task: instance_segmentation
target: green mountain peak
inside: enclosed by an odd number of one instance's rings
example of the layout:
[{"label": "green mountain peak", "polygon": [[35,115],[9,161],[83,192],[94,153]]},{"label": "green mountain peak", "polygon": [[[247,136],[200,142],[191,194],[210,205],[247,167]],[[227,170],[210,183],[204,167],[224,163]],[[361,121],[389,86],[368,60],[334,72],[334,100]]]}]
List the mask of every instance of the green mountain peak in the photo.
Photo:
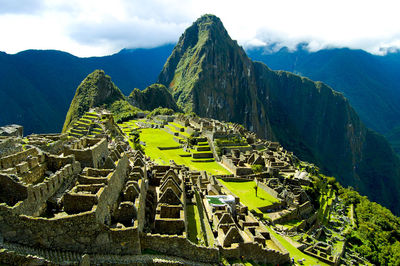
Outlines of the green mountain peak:
[{"label": "green mountain peak", "polygon": [[199,19],[183,33],[159,76],[158,82],[165,85],[171,92],[179,107],[187,112],[192,111],[202,117],[209,117],[219,120],[239,123],[264,138],[279,141],[285,148],[294,152],[303,160],[310,161],[318,165],[329,175],[335,175],[341,183],[353,186],[363,194],[367,195],[373,200],[384,204],[399,214],[400,208],[394,204],[400,193],[400,175],[399,170],[400,162],[383,137],[367,129],[345,97],[325,84],[284,71],[273,71],[261,62],[252,62],[241,47],[231,39],[218,18],[211,15],[205,15]]},{"label": "green mountain peak", "polygon": [[67,130],[74,121],[80,117],[91,108],[96,107],[103,105],[107,105],[111,104],[116,101],[126,99],[122,93],[116,85],[112,82],[110,77],[102,70],[96,70],[89,74],[81,83],[78,87],[67,114],[63,128],[63,133]]}]

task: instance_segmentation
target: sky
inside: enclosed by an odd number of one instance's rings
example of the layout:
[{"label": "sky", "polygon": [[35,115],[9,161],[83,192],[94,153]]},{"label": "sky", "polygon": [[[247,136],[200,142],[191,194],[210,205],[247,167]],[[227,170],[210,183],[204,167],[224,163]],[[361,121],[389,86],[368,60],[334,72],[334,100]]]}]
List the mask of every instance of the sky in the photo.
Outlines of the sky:
[{"label": "sky", "polygon": [[124,48],[150,48],[169,43],[176,43],[181,35],[197,18],[206,13],[219,16],[231,37],[244,47],[263,46],[275,43],[277,48],[284,46],[294,49],[298,43],[308,43],[307,48],[312,51],[332,47],[347,47],[355,49],[362,49],[375,54],[381,54],[392,48],[400,48],[400,1],[387,0],[365,1],[351,0],[240,0],[180,0],[108,0],[0,0],[0,51],[12,54],[29,49],[53,49],[65,51],[80,57],[99,56],[113,54]]}]

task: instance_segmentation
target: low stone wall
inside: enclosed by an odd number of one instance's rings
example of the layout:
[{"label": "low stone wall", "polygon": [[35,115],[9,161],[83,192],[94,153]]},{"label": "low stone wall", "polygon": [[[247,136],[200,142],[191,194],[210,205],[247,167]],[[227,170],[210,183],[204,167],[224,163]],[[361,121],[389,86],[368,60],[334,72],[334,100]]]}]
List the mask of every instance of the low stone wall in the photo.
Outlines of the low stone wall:
[{"label": "low stone wall", "polygon": [[77,252],[100,253],[123,254],[140,254],[140,242],[137,227],[121,229],[111,229],[97,222],[96,215],[96,205],[91,211],[63,217],[59,218],[46,218],[26,216],[24,215],[17,216],[13,215],[8,211],[0,207],[0,227],[1,233],[6,241],[13,242],[29,246],[38,246],[48,249],[59,249]]},{"label": "low stone wall", "polygon": [[30,149],[23,151],[7,156],[0,158],[0,167],[4,169],[15,167],[15,165],[23,161],[26,161],[27,157],[31,156],[35,157],[38,156],[38,152],[36,148],[30,148]]},{"label": "low stone wall", "polygon": [[51,262],[41,258],[36,257],[38,256],[18,254],[17,252],[5,249],[1,249],[0,252],[0,264],[3,265],[57,265]]},{"label": "low stone wall", "polygon": [[244,243],[239,243],[237,247],[231,248],[219,248],[220,255],[228,259],[231,259],[243,257],[246,260],[251,260],[255,261],[259,263],[270,264],[275,265],[288,263],[290,261],[289,252],[282,253],[272,249],[266,249],[260,244],[252,242],[246,242]]},{"label": "low stone wall", "polygon": [[230,182],[246,182],[253,181],[246,178],[235,177],[228,175],[229,176],[224,177],[226,176],[217,176],[217,178],[219,178],[223,180],[223,181]]},{"label": "low stone wall", "polygon": [[231,159],[230,159],[224,155],[221,158],[221,163],[227,167],[231,172],[236,173],[236,167],[233,163]]},{"label": "low stone wall", "polygon": [[27,186],[28,196],[26,199],[18,203],[10,209],[14,214],[23,214],[27,215],[38,216],[46,202],[48,198],[54,194],[60,187],[64,182],[66,178],[70,178],[80,172],[80,166],[79,162],[75,162],[72,164],[68,164],[63,167],[41,183],[35,185],[31,185]]},{"label": "low stone wall", "polygon": [[274,203],[271,205],[262,207],[258,207],[259,210],[264,213],[268,213],[271,210],[280,210],[284,208],[285,207],[285,203],[281,202],[276,202],[278,203]]},{"label": "low stone wall", "polygon": [[72,164],[74,161],[74,157],[71,155],[63,157],[64,156],[59,156],[47,154],[45,155],[47,166],[47,168],[50,170],[59,169],[63,167],[68,164]]},{"label": "low stone wall", "polygon": [[142,250],[148,249],[156,251],[164,254],[176,256],[192,260],[208,263],[219,263],[219,252],[217,248],[212,248],[204,247],[196,245],[189,241],[186,237],[180,236],[174,236],[154,234],[146,234],[142,233],[140,236]]},{"label": "low stone wall", "polygon": [[[69,148],[65,149],[64,154],[67,155],[73,154],[76,160],[82,164],[82,167],[92,167],[96,168],[100,166],[99,164],[104,160],[105,160],[108,155],[108,148],[107,139],[103,138],[104,139],[91,139],[86,140],[88,144],[92,144],[96,141],[98,142],[92,146],[82,149],[73,148],[69,149]],[[85,141],[82,142],[85,144]]]},{"label": "low stone wall", "polygon": [[213,155],[211,151],[209,152],[202,153],[200,152],[194,152],[193,151],[192,156],[194,159],[207,158],[213,158]]},{"label": "low stone wall", "polygon": [[265,191],[271,195],[276,198],[278,198],[278,193],[273,189],[268,186],[264,183],[260,182],[258,182],[258,186]]},{"label": "low stone wall", "polygon": [[165,147],[156,147],[160,150],[169,150],[178,149],[182,146],[179,145],[175,145],[177,146]]},{"label": "low stone wall", "polygon": [[251,168],[247,167],[236,167],[236,172],[234,173],[238,176],[243,176],[253,174],[253,170]]},{"label": "low stone wall", "polygon": [[[22,146],[19,142],[19,139],[12,137],[5,137],[7,138],[1,137],[0,140],[0,157],[3,157],[11,155],[22,151]],[[0,162],[0,166],[1,168],[1,164]]]}]

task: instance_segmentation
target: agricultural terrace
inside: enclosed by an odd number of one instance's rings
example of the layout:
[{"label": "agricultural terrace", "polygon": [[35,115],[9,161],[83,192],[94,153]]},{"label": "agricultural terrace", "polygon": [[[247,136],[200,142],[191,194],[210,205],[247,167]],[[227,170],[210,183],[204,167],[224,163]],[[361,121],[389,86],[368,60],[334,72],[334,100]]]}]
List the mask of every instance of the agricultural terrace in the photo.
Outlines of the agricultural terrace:
[{"label": "agricultural terrace", "polygon": [[[215,175],[227,175],[231,173],[217,162],[209,159],[198,159],[194,160],[191,156],[191,152],[200,152],[192,150],[185,151],[181,148],[179,143],[176,142],[171,134],[162,129],[156,128],[138,128],[134,121],[131,120],[120,125],[125,134],[129,135],[132,130],[137,130],[140,134],[140,140],[144,145],[145,154],[157,163],[163,165],[169,165],[170,160],[174,160],[176,164],[182,165],[183,164],[187,166],[192,170],[201,171],[205,171],[210,174]],[[130,142],[131,146],[134,145]]]}]

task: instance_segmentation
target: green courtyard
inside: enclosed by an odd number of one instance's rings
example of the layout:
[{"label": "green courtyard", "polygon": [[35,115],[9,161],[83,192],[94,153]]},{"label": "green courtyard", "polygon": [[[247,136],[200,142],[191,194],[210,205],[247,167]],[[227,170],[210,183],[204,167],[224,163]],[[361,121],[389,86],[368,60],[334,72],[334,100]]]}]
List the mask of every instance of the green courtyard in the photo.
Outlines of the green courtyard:
[{"label": "green courtyard", "polygon": [[[144,147],[145,154],[157,163],[163,165],[169,165],[170,160],[174,160],[176,164],[182,165],[183,164],[187,166],[192,170],[203,171],[213,175],[229,175],[231,173],[217,162],[198,159],[194,161],[190,153],[183,150],[175,140],[174,142],[173,136],[164,130],[156,128],[146,128],[138,129],[133,120],[119,125],[127,135],[132,129],[136,129],[140,134],[140,141],[145,144]],[[164,148],[168,147],[171,149],[159,149],[159,147]]]},{"label": "green courtyard", "polygon": [[256,184],[254,181],[238,182],[223,181],[222,179],[218,180],[233,193],[241,199],[239,200],[251,210],[255,210],[259,212],[257,208],[267,206],[280,201],[274,197],[259,187],[258,186],[257,192],[257,196],[255,195],[255,191],[254,187]]}]

